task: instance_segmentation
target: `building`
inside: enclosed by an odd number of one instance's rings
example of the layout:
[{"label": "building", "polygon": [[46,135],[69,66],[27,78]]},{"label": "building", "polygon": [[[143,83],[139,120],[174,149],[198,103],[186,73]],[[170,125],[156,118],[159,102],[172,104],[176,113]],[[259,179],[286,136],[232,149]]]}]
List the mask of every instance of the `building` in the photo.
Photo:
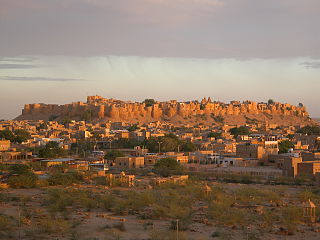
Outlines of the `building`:
[{"label": "building", "polygon": [[309,161],[307,162],[302,162],[297,164],[297,175],[300,176],[313,176],[317,174],[320,174],[320,161]]},{"label": "building", "polygon": [[119,168],[120,169],[124,169],[139,168],[143,168],[144,166],[144,157],[117,157],[115,160],[115,167]]},{"label": "building", "polygon": [[300,157],[285,157],[283,161],[283,175],[287,177],[296,177],[298,173],[298,163],[302,163],[302,158]]},{"label": "building", "polygon": [[236,156],[239,158],[248,158],[261,159],[263,158],[265,154],[265,148],[257,144],[244,143],[246,144],[240,144],[236,146]]},{"label": "building", "polygon": [[0,151],[8,151],[10,149],[11,143],[9,140],[0,140]]},{"label": "building", "polygon": [[301,156],[304,162],[305,161],[313,161],[320,160],[320,152],[314,152],[316,153],[310,152],[301,152]]},{"label": "building", "polygon": [[121,174],[112,174],[110,173],[106,174],[106,176],[107,182],[110,187],[120,185],[118,186],[127,187],[132,187],[134,186],[135,176],[133,175],[127,175],[123,172],[119,173]]},{"label": "building", "polygon": [[167,183],[171,184],[184,185],[187,183],[188,179],[188,175],[182,175],[180,176],[173,176],[165,178],[155,178],[153,181],[153,185],[159,185]]},{"label": "building", "polygon": [[62,158],[58,159],[54,159],[50,160],[46,159],[47,160],[41,160],[40,162],[42,166],[49,167],[57,165],[69,164],[75,161],[75,159],[69,158]]}]

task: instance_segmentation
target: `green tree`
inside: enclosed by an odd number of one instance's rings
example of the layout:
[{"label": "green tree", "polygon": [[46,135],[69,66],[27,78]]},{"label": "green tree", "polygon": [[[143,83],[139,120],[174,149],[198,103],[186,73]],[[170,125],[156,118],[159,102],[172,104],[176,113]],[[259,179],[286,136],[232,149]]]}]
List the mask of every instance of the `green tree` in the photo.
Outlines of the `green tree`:
[{"label": "green tree", "polygon": [[31,138],[31,136],[29,132],[23,129],[18,129],[14,131],[15,136],[14,141],[20,143],[24,142]]},{"label": "green tree", "polygon": [[297,131],[299,133],[301,133],[309,135],[320,135],[320,127],[318,126],[306,126],[302,128]]},{"label": "green tree", "polygon": [[213,138],[217,138],[221,137],[221,133],[219,132],[210,132],[207,136],[208,138],[215,137]]},{"label": "green tree", "polygon": [[279,142],[279,153],[288,153],[289,149],[294,148],[294,146],[295,146],[293,142],[289,140],[286,140]]},{"label": "green tree", "polygon": [[10,187],[15,188],[31,188],[36,186],[37,176],[34,174],[29,166],[22,164],[17,164],[9,167],[9,173],[10,175],[8,179],[8,183]]},{"label": "green tree", "polygon": [[51,141],[47,143],[45,147],[40,149],[39,152],[39,156],[45,158],[53,158],[65,156],[67,155],[67,151],[59,147],[59,144],[57,142],[53,142]]},{"label": "green tree", "polygon": [[192,152],[196,150],[196,147],[194,143],[187,141],[188,142],[183,142],[181,150],[185,152]]},{"label": "green tree", "polygon": [[18,174],[18,175],[23,174],[27,174],[31,172],[31,168],[27,165],[23,164],[14,164],[9,167],[9,172],[11,175]]},{"label": "green tree", "polygon": [[271,105],[275,103],[273,99],[269,99],[268,102],[269,105]]},{"label": "green tree", "polygon": [[46,122],[42,122],[44,123],[40,123],[36,128],[38,131],[42,129],[47,129],[48,127]]},{"label": "green tree", "polygon": [[145,103],[146,107],[149,107],[155,104],[155,100],[153,99],[146,99],[142,102]]},{"label": "green tree", "polygon": [[163,158],[155,163],[154,168],[153,167],[154,172],[164,177],[167,177],[173,175],[181,175],[186,173],[186,169],[178,162],[174,159],[170,158]]},{"label": "green tree", "polygon": [[37,177],[36,175],[32,173],[27,173],[29,174],[24,174],[16,176],[10,176],[8,179],[8,183],[10,187],[15,188],[32,188],[36,186],[36,182],[38,178]]},{"label": "green tree", "polygon": [[134,124],[127,128],[128,131],[131,132],[138,130],[139,128],[137,124]]},{"label": "green tree", "polygon": [[124,156],[123,152],[121,152],[116,150],[112,150],[112,151],[107,152],[104,157],[104,158],[109,160],[113,160],[118,157],[124,157]]},{"label": "green tree", "polygon": [[230,133],[233,135],[234,135],[235,138],[240,135],[248,135],[250,133],[249,128],[244,126],[239,126],[241,127],[237,127],[230,129]]},{"label": "green tree", "polygon": [[194,144],[190,142],[184,141],[182,140],[174,134],[170,133],[162,137],[152,137],[146,140],[142,143],[150,152],[158,152],[159,150],[159,142],[160,144],[160,148],[161,152],[168,152],[177,151],[179,146],[182,151],[190,152],[195,150],[196,148]]},{"label": "green tree", "polygon": [[13,142],[15,137],[13,133],[12,132],[12,131],[5,129],[6,130],[1,130],[0,133],[0,139],[5,139],[10,141]]}]

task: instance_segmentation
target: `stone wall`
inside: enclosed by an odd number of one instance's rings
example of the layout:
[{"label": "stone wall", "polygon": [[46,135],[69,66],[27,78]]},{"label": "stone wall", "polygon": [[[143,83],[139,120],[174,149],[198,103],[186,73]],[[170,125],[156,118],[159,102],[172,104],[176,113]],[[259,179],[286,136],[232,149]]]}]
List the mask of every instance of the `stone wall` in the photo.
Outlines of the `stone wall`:
[{"label": "stone wall", "polygon": [[219,116],[236,116],[249,114],[257,115],[261,114],[270,115],[277,115],[301,117],[308,117],[308,113],[304,107],[294,106],[289,104],[275,103],[273,104],[259,103],[248,101],[243,102],[233,101],[229,104],[218,102],[213,102],[209,99],[204,98],[201,102],[197,101],[183,102],[172,101],[164,102],[157,102],[151,106],[146,106],[145,103],[129,102],[111,99],[106,99],[99,96],[89,96],[86,103],[78,102],[64,105],[48,104],[38,103],[40,104],[26,104],[20,116],[16,119],[43,119],[45,115],[48,119],[52,115],[62,117],[67,116],[80,119],[86,111],[91,115],[91,119],[99,119],[106,118],[123,120],[145,118],[155,120],[160,120],[164,118],[171,118],[177,115],[183,118],[186,118],[198,115]]}]

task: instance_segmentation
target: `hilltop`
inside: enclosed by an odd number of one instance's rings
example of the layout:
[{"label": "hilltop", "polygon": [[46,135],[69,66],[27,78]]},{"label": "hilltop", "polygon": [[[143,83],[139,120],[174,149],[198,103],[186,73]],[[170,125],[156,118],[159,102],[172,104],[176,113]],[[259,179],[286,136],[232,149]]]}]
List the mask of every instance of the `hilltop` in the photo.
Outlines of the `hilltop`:
[{"label": "hilltop", "polygon": [[63,105],[39,103],[37,104],[26,104],[21,115],[16,118],[16,120],[60,120],[67,118],[76,120],[95,121],[101,121],[105,120],[116,121],[120,121],[132,123],[146,123],[156,121],[166,121],[177,125],[194,124],[202,123],[206,125],[217,124],[235,124],[239,125],[248,124],[274,124],[287,126],[290,125],[305,125],[315,122],[309,118],[309,114],[303,105],[296,106],[289,104],[270,101],[269,103],[259,103],[251,101],[231,101],[229,104],[217,101],[212,101],[211,98],[203,98],[201,102],[196,100],[192,101],[180,102],[173,100],[162,102],[156,101],[152,99],[147,99],[142,102],[135,102],[104,98],[100,96],[88,96],[86,103],[81,101]]}]

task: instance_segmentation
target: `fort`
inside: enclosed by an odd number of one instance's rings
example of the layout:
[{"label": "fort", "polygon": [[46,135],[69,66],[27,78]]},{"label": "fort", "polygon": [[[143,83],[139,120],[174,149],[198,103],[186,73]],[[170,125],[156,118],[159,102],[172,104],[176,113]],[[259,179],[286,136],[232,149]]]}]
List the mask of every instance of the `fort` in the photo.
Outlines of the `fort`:
[{"label": "fort", "polygon": [[236,101],[232,101],[228,104],[217,101],[212,101],[211,98],[204,98],[200,101],[194,100],[195,101],[180,102],[173,100],[163,102],[155,101],[151,103],[124,101],[104,98],[100,96],[88,96],[86,102],[76,102],[69,104],[62,105],[38,103],[25,105],[21,115],[16,118],[16,120],[60,120],[66,117],[76,120],[97,120],[101,119],[114,121],[135,122],[148,122],[162,120],[172,121],[170,120],[183,121],[196,117],[209,118],[216,122],[222,121],[229,118],[238,120],[236,122],[247,121],[260,121],[269,122],[290,121],[291,124],[304,122],[310,120],[309,115],[304,106],[295,106],[290,104],[274,102],[270,103],[259,103],[251,101],[246,101],[242,102]]}]

